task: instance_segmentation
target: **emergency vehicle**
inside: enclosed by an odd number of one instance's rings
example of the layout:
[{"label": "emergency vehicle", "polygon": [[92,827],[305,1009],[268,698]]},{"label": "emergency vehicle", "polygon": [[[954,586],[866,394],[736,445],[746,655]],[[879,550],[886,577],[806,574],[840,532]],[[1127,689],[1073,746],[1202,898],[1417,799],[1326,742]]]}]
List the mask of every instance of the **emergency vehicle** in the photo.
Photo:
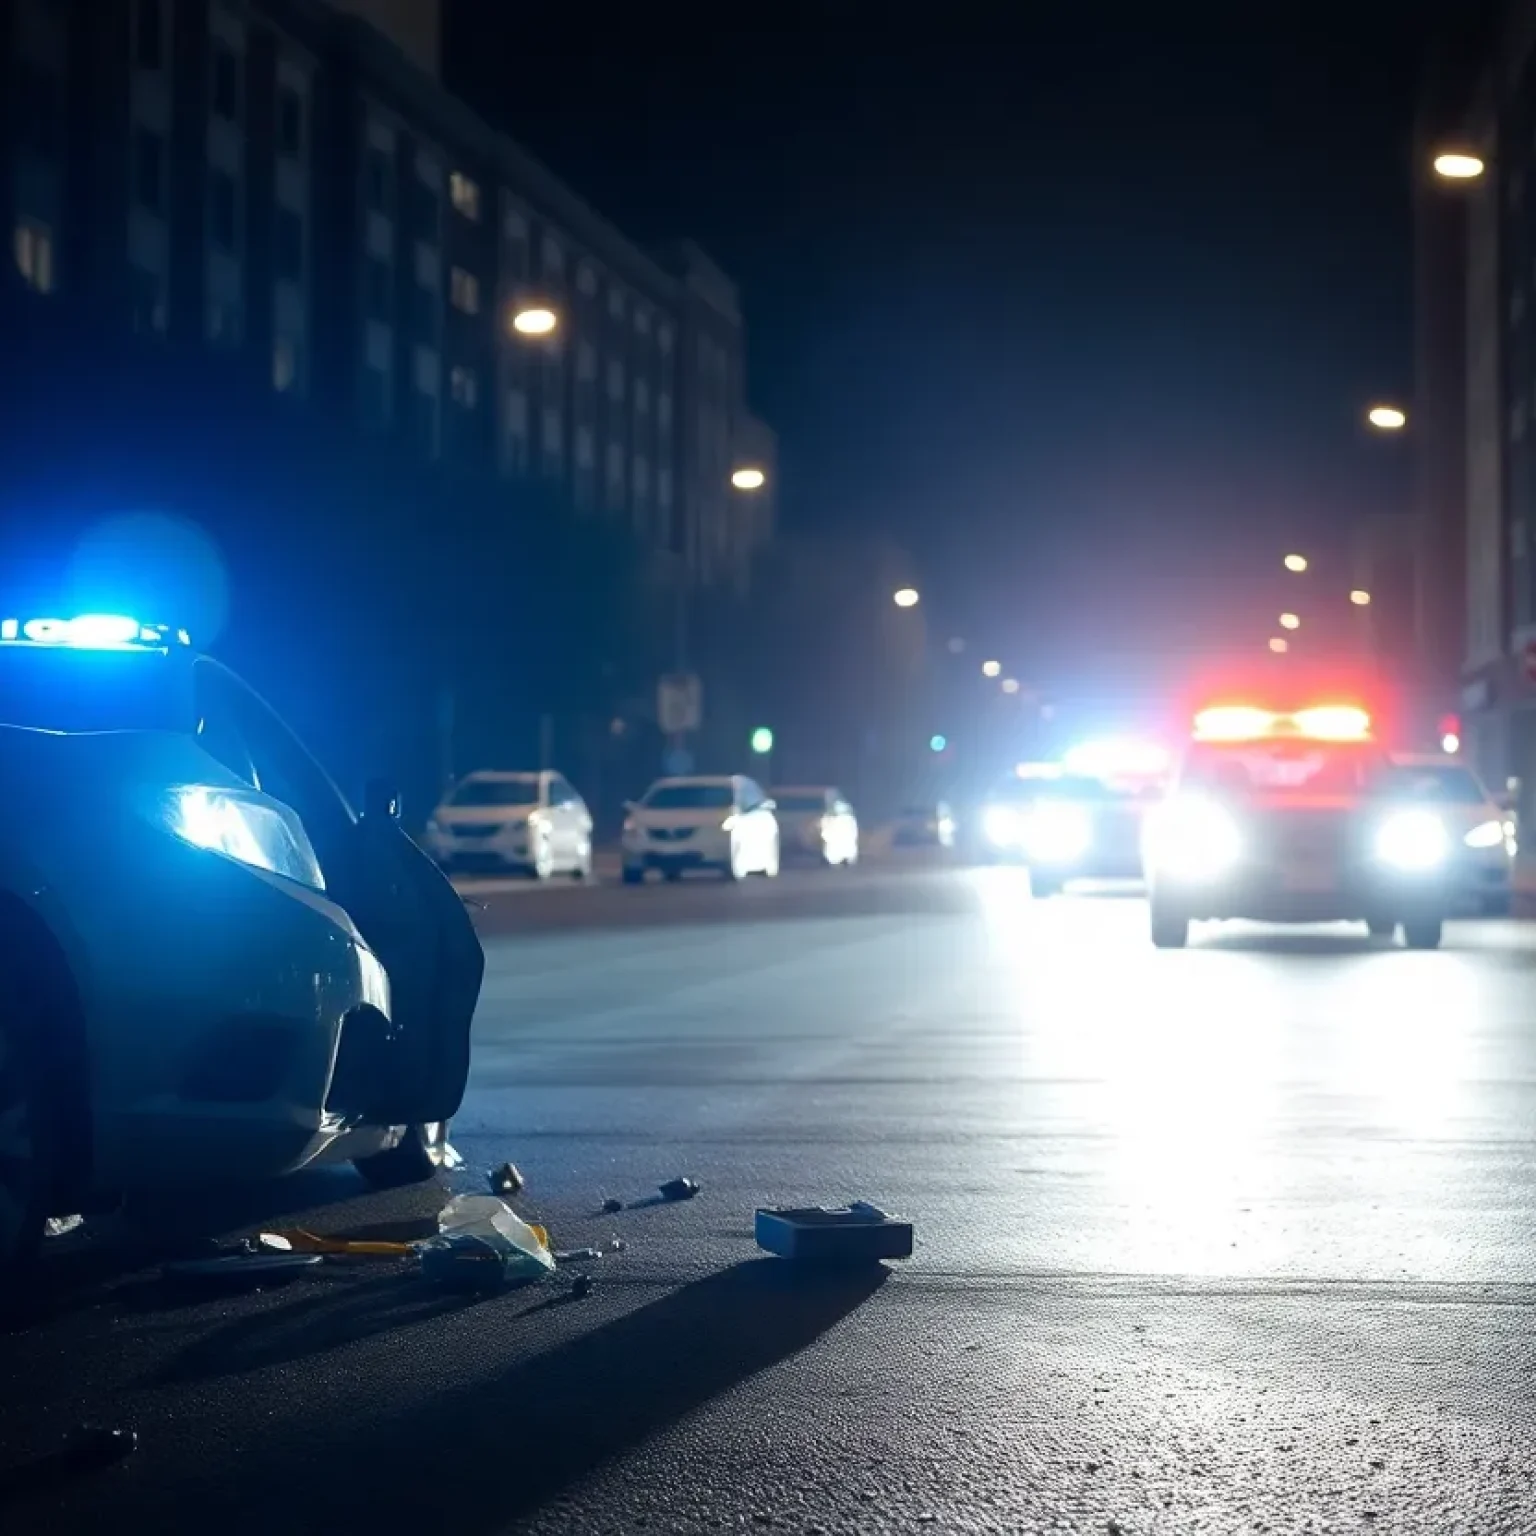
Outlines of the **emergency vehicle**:
[{"label": "emergency vehicle", "polygon": [[1354,704],[1323,702],[1287,712],[1243,704],[1213,706],[1199,712],[1167,798],[1148,819],[1144,849],[1149,888],[1152,942],[1160,948],[1185,946],[1193,920],[1246,919],[1285,923],[1360,921],[1378,938],[1401,934],[1408,948],[1437,948],[1450,893],[1449,873],[1458,841],[1440,805],[1414,796],[1412,780],[1398,773],[1374,736],[1369,712]]}]

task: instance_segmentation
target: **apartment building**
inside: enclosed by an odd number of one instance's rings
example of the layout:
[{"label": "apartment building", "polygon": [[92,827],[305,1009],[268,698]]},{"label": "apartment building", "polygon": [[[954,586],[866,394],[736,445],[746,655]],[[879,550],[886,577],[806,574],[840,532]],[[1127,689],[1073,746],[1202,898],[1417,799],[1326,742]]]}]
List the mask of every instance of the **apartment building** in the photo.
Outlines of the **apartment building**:
[{"label": "apartment building", "polygon": [[[735,285],[694,245],[644,252],[511,140],[495,132],[438,83],[438,5],[421,0],[11,0],[0,20],[0,74],[13,107],[0,130],[0,187],[16,278],[48,304],[88,303],[153,343],[202,346],[303,409],[455,473],[494,476],[515,496],[537,484],[537,505],[625,524],[652,548],[675,553],[697,587],[742,587],[773,526],[774,434],[746,406],[744,331]],[[761,486],[743,491],[732,480],[743,466],[763,470]],[[545,310],[553,328],[520,330],[517,316]]]}]

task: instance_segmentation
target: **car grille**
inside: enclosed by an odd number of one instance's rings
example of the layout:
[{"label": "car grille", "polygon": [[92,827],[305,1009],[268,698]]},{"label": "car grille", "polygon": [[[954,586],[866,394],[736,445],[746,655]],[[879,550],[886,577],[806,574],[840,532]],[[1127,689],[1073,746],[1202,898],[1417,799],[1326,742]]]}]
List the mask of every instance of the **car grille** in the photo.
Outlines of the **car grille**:
[{"label": "car grille", "polygon": [[452,836],[462,839],[487,838],[502,830],[502,823],[490,823],[488,824],[450,824],[446,829]]},{"label": "car grille", "polygon": [[1265,863],[1280,864],[1304,861],[1316,865],[1337,865],[1347,862],[1355,854],[1359,833],[1359,819],[1346,811],[1300,809],[1258,815],[1252,822],[1253,853],[1256,859]]},{"label": "car grille", "polygon": [[681,841],[691,837],[696,829],[689,827],[679,827],[677,828],[654,828],[649,830],[649,836],[656,841]]}]

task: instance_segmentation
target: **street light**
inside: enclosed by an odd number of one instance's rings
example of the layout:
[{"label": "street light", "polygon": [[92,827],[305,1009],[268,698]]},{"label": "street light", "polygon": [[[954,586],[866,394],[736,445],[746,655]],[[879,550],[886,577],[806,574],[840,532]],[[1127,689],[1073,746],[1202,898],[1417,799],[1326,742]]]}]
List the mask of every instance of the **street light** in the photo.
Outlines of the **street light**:
[{"label": "street light", "polygon": [[1362,589],[1353,589],[1349,594],[1349,599],[1352,604],[1362,607],[1370,605],[1372,599],[1369,591]]},{"label": "street light", "polygon": [[772,752],[774,744],[774,734],[770,728],[764,726],[753,729],[750,740],[750,748],[755,755],[766,756]]},{"label": "street light", "polygon": [[1399,431],[1407,426],[1407,414],[1400,408],[1388,405],[1376,405],[1369,410],[1367,418],[1371,426],[1377,430],[1391,432]]},{"label": "street light", "polygon": [[1293,613],[1287,612],[1281,614],[1278,621],[1281,627],[1288,630],[1294,630],[1299,629],[1301,622],[1299,616]]},{"label": "street light", "polygon": [[896,606],[906,609],[914,607],[920,602],[920,594],[915,588],[905,587],[895,591],[892,599]]},{"label": "street light", "polygon": [[1433,168],[1437,176],[1447,180],[1476,180],[1484,175],[1486,168],[1485,160],[1479,155],[1463,150],[1441,152],[1433,159]]},{"label": "street light", "polygon": [[997,678],[1001,672],[1001,662],[989,659],[983,662],[981,670],[983,675],[988,678]]},{"label": "street light", "polygon": [[1019,693],[1021,685],[1018,679],[1010,677],[1002,680],[1001,685],[1002,692],[1012,695]]},{"label": "street light", "polygon": [[1278,654],[1283,654],[1289,651],[1289,642],[1283,637],[1276,636],[1269,638],[1268,647],[1271,652]]},{"label": "street light", "polygon": [[1308,562],[1305,556],[1295,553],[1284,556],[1284,564],[1286,569],[1294,573],[1302,573],[1308,569]]},{"label": "street light", "polygon": [[533,305],[515,310],[511,320],[512,329],[522,336],[538,337],[550,335],[558,328],[559,320],[555,311],[545,306]]},{"label": "street light", "polygon": [[755,491],[761,489],[766,481],[765,471],[755,466],[744,466],[736,469],[731,476],[731,483],[734,488],[744,491]]}]

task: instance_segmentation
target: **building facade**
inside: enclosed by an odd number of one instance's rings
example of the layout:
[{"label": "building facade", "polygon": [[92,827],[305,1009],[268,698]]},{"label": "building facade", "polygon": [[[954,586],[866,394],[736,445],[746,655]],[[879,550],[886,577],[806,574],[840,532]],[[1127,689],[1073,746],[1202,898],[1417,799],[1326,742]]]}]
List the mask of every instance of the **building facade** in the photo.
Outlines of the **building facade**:
[{"label": "building facade", "polygon": [[[437,82],[438,5],[421,0],[12,0],[0,21],[0,74],[13,107],[0,131],[0,182],[16,278],[52,304],[87,303],[152,341],[203,347],[295,403],[367,438],[389,439],[448,474],[478,474],[541,490],[540,503],[628,526],[648,547],[672,554],[696,587],[741,587],[773,525],[773,434],[747,409],[743,326],[735,286],[694,246],[647,254]],[[523,335],[512,320],[533,305],[557,317],[549,335]],[[766,470],[762,488],[743,494],[731,479],[747,461]]]}]

